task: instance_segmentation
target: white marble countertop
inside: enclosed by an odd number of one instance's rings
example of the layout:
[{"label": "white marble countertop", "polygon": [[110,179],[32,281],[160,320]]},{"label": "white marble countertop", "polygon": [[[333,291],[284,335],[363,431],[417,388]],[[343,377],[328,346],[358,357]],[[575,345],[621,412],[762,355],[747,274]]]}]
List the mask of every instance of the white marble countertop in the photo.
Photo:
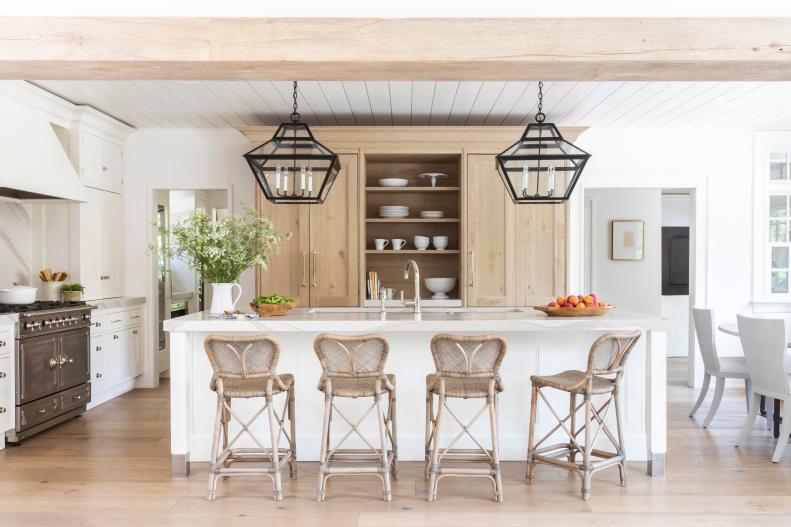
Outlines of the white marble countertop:
[{"label": "white marble countertop", "polygon": [[384,315],[375,309],[363,308],[312,309],[298,307],[285,316],[245,320],[241,319],[231,320],[214,317],[203,311],[164,321],[164,330],[171,332],[405,332],[423,331],[438,332],[444,331],[463,332],[582,331],[600,331],[633,329],[665,331],[670,328],[670,320],[658,316],[627,311],[616,308],[604,316],[564,318],[547,316],[530,308],[471,308],[425,309],[421,316],[409,311],[391,311]]},{"label": "white marble countertop", "polygon": [[116,297],[118,298],[113,298],[89,301],[88,304],[97,308],[95,309],[107,309],[128,307],[132,307],[138,305],[146,304],[146,297]]}]

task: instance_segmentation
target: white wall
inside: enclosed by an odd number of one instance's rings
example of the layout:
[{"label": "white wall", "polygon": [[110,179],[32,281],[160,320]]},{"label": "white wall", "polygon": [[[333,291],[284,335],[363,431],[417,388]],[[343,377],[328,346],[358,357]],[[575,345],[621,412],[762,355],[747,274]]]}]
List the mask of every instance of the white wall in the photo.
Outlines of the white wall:
[{"label": "white wall", "polygon": [[[589,280],[587,289],[597,294],[599,298],[624,309],[659,315],[661,311],[661,200],[660,191],[656,189],[587,189],[584,194],[589,214],[588,233],[590,240],[585,261],[589,267]],[[644,260],[626,261],[611,259],[611,224],[613,220],[644,220]]]},{"label": "white wall", "polygon": [[[629,186],[628,182],[638,182],[644,175],[660,181],[666,180],[672,184],[659,184],[655,188],[684,188],[683,181],[693,181],[703,178],[706,182],[707,220],[706,225],[708,238],[705,244],[705,298],[699,299],[696,304],[713,308],[718,322],[735,321],[736,314],[750,309],[752,270],[752,208],[753,132],[747,129],[603,129],[591,128],[580,135],[576,144],[593,154],[581,179],[618,176]],[[735,338],[722,337],[718,342],[720,353],[736,355],[742,353]]]},{"label": "white wall", "polygon": [[[239,215],[248,207],[254,207],[254,178],[242,155],[250,149],[249,141],[237,130],[167,129],[141,129],[130,135],[125,148],[125,229],[126,279],[124,291],[128,296],[147,296],[147,328],[154,329],[157,322],[157,295],[154,255],[147,249],[153,241],[156,210],[153,205],[153,190],[161,189],[230,189],[233,212]],[[247,301],[254,293],[254,272],[248,269],[239,280],[243,290],[242,302]],[[140,386],[151,386],[156,382],[152,363],[153,353],[146,353],[146,374]],[[156,331],[147,331],[148,350],[156,350]]]}]

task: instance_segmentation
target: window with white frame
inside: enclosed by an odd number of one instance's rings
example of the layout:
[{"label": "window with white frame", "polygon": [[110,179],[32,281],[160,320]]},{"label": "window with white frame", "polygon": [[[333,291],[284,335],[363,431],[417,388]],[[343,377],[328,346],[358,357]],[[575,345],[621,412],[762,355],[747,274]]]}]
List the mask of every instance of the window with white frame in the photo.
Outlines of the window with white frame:
[{"label": "window with white frame", "polygon": [[756,149],[756,177],[755,194],[756,244],[756,297],[771,298],[781,298],[785,301],[791,298],[791,132],[761,132],[757,134]]}]

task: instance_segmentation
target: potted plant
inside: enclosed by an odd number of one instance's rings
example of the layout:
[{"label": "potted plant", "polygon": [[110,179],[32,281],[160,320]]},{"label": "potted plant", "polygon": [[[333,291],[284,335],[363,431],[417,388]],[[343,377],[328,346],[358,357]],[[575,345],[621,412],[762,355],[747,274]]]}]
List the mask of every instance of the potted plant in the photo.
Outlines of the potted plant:
[{"label": "potted plant", "polygon": [[[169,235],[172,245],[164,250],[169,254],[185,262],[195,270],[202,281],[212,283],[212,300],[210,312],[217,313],[233,311],[242,293],[238,280],[243,271],[253,265],[268,266],[270,256],[277,251],[284,238],[290,237],[278,234],[270,220],[258,217],[254,209],[247,209],[244,215],[228,217],[214,222],[209,216],[201,212],[196,213],[171,228]],[[236,296],[232,296],[234,287],[238,289]]]},{"label": "potted plant", "polygon": [[85,288],[83,284],[77,283],[67,284],[62,285],[61,290],[62,297],[63,301],[80,301],[84,293]]}]

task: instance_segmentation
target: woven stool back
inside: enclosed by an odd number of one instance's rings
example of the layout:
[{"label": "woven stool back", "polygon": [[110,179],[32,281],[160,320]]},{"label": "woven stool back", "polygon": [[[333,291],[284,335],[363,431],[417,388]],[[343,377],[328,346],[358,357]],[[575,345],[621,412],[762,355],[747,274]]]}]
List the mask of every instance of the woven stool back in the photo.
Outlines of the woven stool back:
[{"label": "woven stool back", "polygon": [[495,377],[498,373],[507,349],[506,340],[495,336],[460,336],[449,334],[438,334],[433,337],[431,343],[431,350],[437,372],[447,377]]},{"label": "woven stool back", "polygon": [[372,377],[380,375],[383,371],[389,351],[389,346],[385,339],[377,335],[343,336],[328,334],[321,334],[314,340],[314,350],[322,366],[324,374],[337,377]]},{"label": "woven stool back", "polygon": [[278,343],[274,339],[264,336],[245,336],[239,337],[209,336],[205,339],[204,348],[216,376],[239,379],[268,377],[274,375],[279,358],[280,351]]},{"label": "woven stool back", "polygon": [[587,372],[588,376],[593,375],[609,375],[621,372],[628,356],[641,336],[639,331],[626,333],[608,333],[601,336],[593,343],[590,349],[588,359]]}]

